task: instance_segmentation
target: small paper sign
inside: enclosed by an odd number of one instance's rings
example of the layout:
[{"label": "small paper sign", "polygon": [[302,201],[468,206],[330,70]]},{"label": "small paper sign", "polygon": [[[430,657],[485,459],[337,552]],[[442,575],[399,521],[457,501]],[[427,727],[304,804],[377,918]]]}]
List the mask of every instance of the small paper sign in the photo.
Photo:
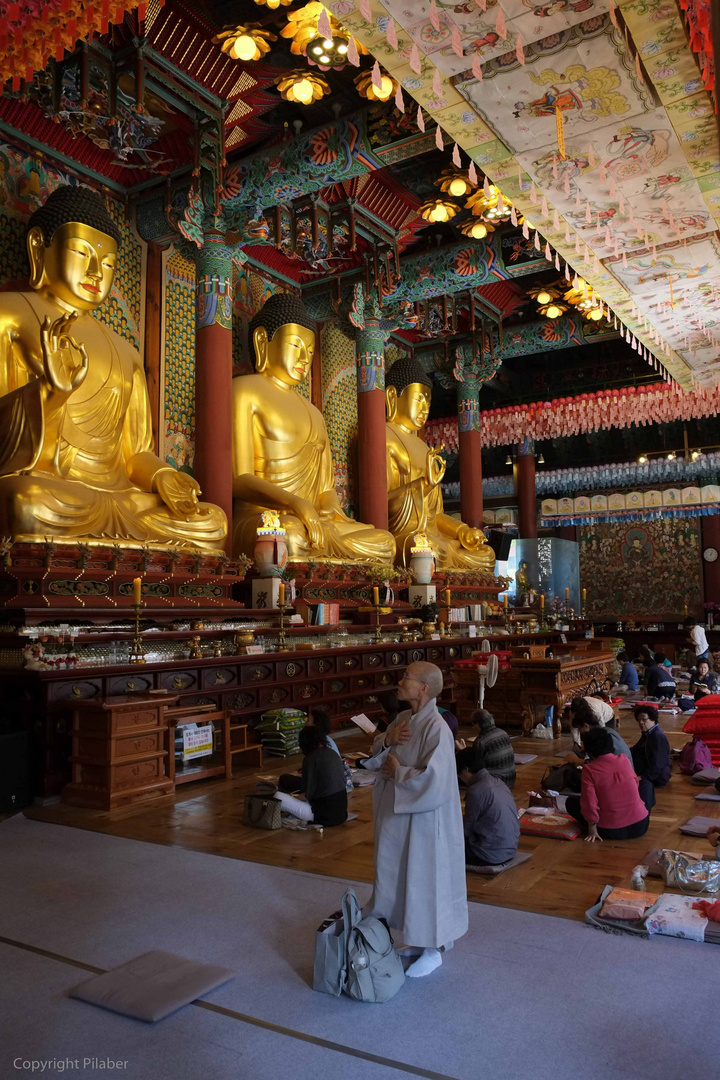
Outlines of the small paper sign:
[{"label": "small paper sign", "polygon": [[212,725],[205,725],[199,728],[192,725],[186,725],[183,729],[183,756],[185,761],[213,754],[213,730]]},{"label": "small paper sign", "polygon": [[565,634],[561,632],[560,636],[562,644],[567,644],[567,638]]},{"label": "small paper sign", "polygon": [[477,635],[477,627],[473,624],[468,625],[468,636],[474,639]]},{"label": "small paper sign", "polygon": [[246,654],[250,655],[261,654],[264,652],[264,646],[262,645],[255,644],[246,646]]}]

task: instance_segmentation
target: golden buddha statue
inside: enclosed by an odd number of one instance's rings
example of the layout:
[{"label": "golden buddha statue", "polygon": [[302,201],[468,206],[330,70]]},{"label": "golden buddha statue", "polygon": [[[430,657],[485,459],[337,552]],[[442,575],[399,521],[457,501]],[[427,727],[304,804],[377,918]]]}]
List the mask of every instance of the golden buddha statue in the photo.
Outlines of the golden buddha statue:
[{"label": "golden buddha statue", "polygon": [[298,296],[278,293],[269,298],[249,324],[249,342],[257,373],[236,377],[233,382],[233,479],[234,513],[233,553],[252,556],[263,510],[277,510],[284,530],[290,560],[318,560],[392,564],[396,547],[391,534],[348,517],[342,510],[334,485],[334,470],[326,426],[322,414],[314,405],[293,391],[308,377],[315,346],[314,324]]},{"label": "golden buddha statue", "polygon": [[419,363],[412,358],[401,358],[388,371],[386,377],[387,422],[386,427],[389,515],[389,526],[396,540],[396,558],[398,565],[409,566],[414,534],[425,533],[433,550],[437,569],[456,568],[493,573],[496,556],[482,532],[444,513],[440,483],[445,473],[445,462],[438,449],[429,447],[418,435],[429,415],[432,384]]},{"label": "golden buddha statue", "polygon": [[222,550],[228,523],[219,507],[198,503],[199,487],[193,478],[177,471],[154,455],[148,395],[142,361],[135,348],[90,314],[109,296],[121,237],[98,194],[86,188],[65,186],[56,189],[28,221],[27,246],[31,269],[29,290],[0,292],[0,429],[6,433],[0,440],[0,534],[18,541],[41,539],[122,542]]}]

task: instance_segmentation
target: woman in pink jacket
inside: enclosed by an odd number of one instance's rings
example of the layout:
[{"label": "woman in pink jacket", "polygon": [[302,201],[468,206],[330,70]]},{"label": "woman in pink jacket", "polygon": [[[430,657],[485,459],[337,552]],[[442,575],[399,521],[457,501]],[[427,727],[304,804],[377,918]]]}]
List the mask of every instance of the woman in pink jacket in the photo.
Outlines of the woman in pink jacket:
[{"label": "woman in pink jacket", "polygon": [[583,745],[590,759],[582,768],[581,795],[568,797],[565,810],[578,821],[588,824],[588,842],[606,839],[632,839],[645,835],[649,825],[649,810],[639,793],[639,779],[625,755],[615,755],[611,736],[603,727],[589,729],[583,736]]}]

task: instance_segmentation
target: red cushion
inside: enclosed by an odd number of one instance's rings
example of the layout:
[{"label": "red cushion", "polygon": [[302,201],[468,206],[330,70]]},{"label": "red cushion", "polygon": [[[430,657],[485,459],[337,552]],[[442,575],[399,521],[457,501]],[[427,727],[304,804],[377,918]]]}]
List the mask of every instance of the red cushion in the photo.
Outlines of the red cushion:
[{"label": "red cushion", "polygon": [[520,830],[523,835],[538,836],[554,838],[565,840],[573,840],[579,836],[582,831],[581,825],[570,816],[562,814],[540,815],[526,813],[520,819]]},{"label": "red cushion", "polygon": [[720,735],[720,716],[705,716],[694,713],[685,723],[683,727],[684,732],[696,735],[715,734]]},{"label": "red cushion", "polygon": [[696,709],[703,711],[710,709],[716,709],[720,714],[720,694],[707,694],[700,698],[696,703]]}]

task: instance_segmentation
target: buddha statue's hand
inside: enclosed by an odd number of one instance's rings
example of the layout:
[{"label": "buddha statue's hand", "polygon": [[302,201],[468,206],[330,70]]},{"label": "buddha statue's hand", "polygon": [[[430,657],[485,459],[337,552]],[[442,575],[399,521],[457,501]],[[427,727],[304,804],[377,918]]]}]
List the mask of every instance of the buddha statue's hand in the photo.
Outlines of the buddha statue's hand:
[{"label": "buddha statue's hand", "polygon": [[311,503],[303,499],[298,498],[293,507],[294,512],[306,528],[311,546],[323,550],[325,542],[324,529],[318,512]]},{"label": "buddha statue's hand", "polygon": [[87,374],[89,361],[85,346],[76,342],[69,334],[77,317],[77,311],[68,315],[64,315],[53,321],[49,316],[45,317],[41,329],[41,344],[44,376],[52,391],[66,395],[72,393],[84,380]]},{"label": "buddha statue's hand", "polygon": [[445,474],[446,462],[441,453],[441,448],[432,447],[429,451],[426,461],[426,482],[432,487],[436,487],[440,482]]},{"label": "buddha statue's hand", "polygon": [[476,549],[482,545],[485,541],[484,533],[478,529],[462,523],[458,529],[457,538],[463,548],[470,550]]},{"label": "buddha statue's hand", "polygon": [[161,470],[155,474],[153,485],[157,493],[174,516],[188,521],[195,516],[205,516],[213,510],[210,506],[204,507],[198,506],[198,497],[200,493],[200,486],[194,478],[185,473],[169,468]]}]

